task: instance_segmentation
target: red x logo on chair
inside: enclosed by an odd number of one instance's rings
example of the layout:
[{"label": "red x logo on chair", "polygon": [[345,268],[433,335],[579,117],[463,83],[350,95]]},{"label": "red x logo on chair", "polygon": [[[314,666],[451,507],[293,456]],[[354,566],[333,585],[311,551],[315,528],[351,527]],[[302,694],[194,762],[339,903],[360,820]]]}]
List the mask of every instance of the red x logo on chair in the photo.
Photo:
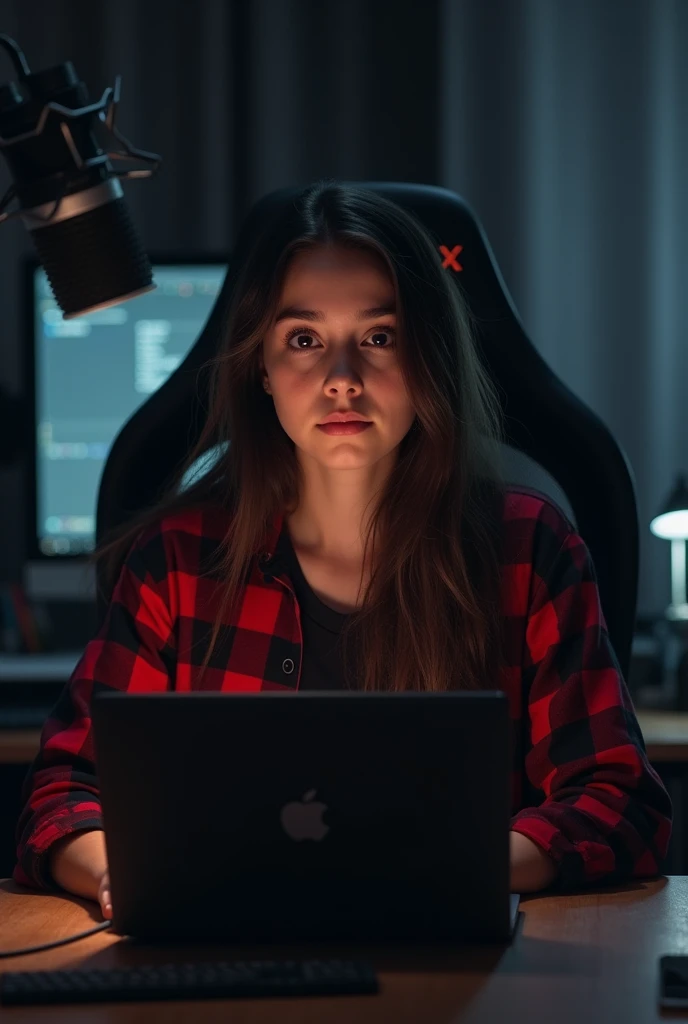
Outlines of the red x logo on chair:
[{"label": "red x logo on chair", "polygon": [[444,259],[442,266],[446,269],[449,265],[454,271],[460,271],[464,268],[456,262],[456,257],[462,250],[464,246],[456,245],[450,252],[447,246],[440,244],[439,249]]}]

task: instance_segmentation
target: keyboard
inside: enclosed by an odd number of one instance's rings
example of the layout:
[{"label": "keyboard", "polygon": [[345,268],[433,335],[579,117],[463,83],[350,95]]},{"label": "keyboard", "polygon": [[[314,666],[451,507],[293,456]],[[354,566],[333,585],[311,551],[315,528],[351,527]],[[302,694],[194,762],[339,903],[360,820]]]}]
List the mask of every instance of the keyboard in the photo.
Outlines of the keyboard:
[{"label": "keyboard", "polygon": [[225,961],[154,965],[99,969],[69,969],[23,972],[6,972],[0,975],[0,1001],[3,1005],[108,1002],[151,1000],[192,1000],[208,998],[250,998],[289,996],[375,994],[378,990],[378,981],[374,970],[369,963],[337,959],[299,961]]}]

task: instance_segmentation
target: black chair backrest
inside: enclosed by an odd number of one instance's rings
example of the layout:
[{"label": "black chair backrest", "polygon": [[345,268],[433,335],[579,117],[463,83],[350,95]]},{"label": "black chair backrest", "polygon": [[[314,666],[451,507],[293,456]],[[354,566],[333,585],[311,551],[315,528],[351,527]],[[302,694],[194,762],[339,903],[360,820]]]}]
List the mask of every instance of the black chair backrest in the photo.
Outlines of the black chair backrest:
[{"label": "black chair backrest", "polygon": [[[610,637],[623,673],[627,679],[636,610],[638,578],[638,519],[633,475],[625,454],[605,424],[556,376],[527,337],[479,221],[464,199],[449,189],[431,185],[373,181],[349,182],[387,197],[420,220],[436,242],[447,272],[460,287],[477,321],[477,334],[481,355],[500,391],[506,425],[505,470],[508,481],[530,485],[549,495],[565,511],[591,551]],[[123,427],[112,446],[101,479],[97,511],[97,540],[154,500],[200,435],[207,398],[198,379],[199,368],[216,353],[234,283],[235,272],[256,233],[302,191],[292,186],[263,196],[249,211],[230,255],[225,283],[198,340],[164,385],[147,399]],[[99,617],[105,613],[103,598],[99,598]]]}]

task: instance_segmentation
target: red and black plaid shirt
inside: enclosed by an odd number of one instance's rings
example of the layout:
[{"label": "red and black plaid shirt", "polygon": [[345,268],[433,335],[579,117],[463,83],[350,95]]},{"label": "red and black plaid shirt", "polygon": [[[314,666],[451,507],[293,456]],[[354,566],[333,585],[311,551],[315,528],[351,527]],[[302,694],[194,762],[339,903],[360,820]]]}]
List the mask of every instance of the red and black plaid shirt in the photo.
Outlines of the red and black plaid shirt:
[{"label": "red and black plaid shirt", "polygon": [[[607,634],[594,571],[586,545],[557,507],[542,495],[527,488],[509,487],[505,504],[502,596],[506,646],[504,674],[495,687],[508,694],[514,742],[511,828],[528,836],[554,859],[559,868],[557,889],[656,875],[670,840],[672,808],[668,793],[649,762],[634,709]],[[143,533],[126,560],[102,628],[87,647],[43,729],[39,751],[24,784],[17,834],[17,861],[12,878],[22,884],[50,890],[59,889],[47,872],[46,854],[53,841],[77,830],[103,828],[89,707],[94,686],[130,691],[190,691],[200,687],[226,692],[298,688],[302,641],[295,594],[288,575],[272,576],[256,552],[237,617],[226,622],[202,685],[198,678],[218,597],[218,581],[201,573],[227,526],[226,514],[218,510],[189,511],[171,516]],[[283,525],[279,515],[265,550],[272,554]]]}]

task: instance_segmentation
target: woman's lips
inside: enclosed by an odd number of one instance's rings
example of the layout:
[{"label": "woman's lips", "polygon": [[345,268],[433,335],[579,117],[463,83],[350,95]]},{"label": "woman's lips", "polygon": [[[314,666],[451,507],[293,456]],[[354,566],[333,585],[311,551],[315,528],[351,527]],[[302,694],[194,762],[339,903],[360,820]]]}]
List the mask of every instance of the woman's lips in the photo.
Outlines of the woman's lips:
[{"label": "woman's lips", "polygon": [[372,421],[352,421],[348,422],[333,422],[322,424],[317,424],[318,428],[324,432],[331,435],[341,435],[356,434],[360,433],[372,425]]}]

